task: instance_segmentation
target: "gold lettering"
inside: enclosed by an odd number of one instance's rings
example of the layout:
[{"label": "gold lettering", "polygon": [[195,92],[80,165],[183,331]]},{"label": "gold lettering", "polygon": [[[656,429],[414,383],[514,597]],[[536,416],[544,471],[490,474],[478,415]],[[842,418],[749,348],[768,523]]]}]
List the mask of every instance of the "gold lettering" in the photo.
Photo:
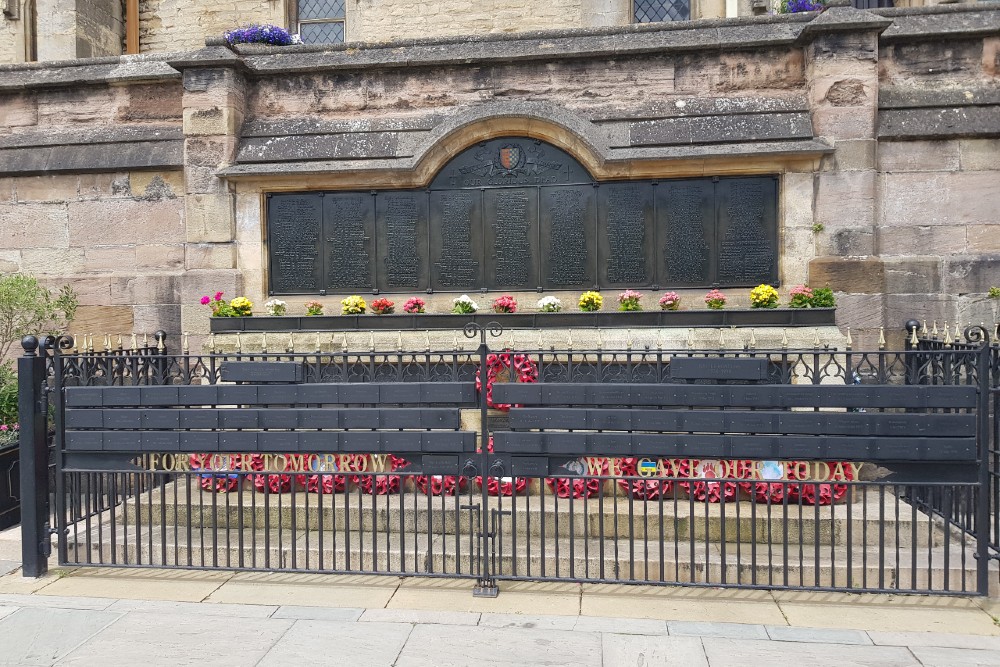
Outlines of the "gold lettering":
[{"label": "gold lettering", "polygon": [[387,472],[387,465],[388,455],[382,454],[377,455],[373,454],[370,456],[373,472]]},{"label": "gold lettering", "polygon": [[827,481],[831,479],[831,470],[829,464],[822,461],[814,462],[814,473],[813,475],[814,479]]},{"label": "gold lettering", "polygon": [[175,457],[175,465],[174,470],[179,471],[190,471],[190,457],[185,454],[180,454]]},{"label": "gold lettering", "polygon": [[164,470],[173,470],[175,465],[175,458],[174,454],[165,453],[161,455],[162,466]]},{"label": "gold lettering", "polygon": [[319,469],[319,456],[315,454],[311,454],[305,457],[308,463],[308,470],[315,471]]},{"label": "gold lettering", "polygon": [[855,480],[859,480],[859,474],[862,464],[857,464],[853,462],[848,462],[847,464],[851,470],[852,474],[852,478]]},{"label": "gold lettering", "polygon": [[273,470],[273,462],[274,454],[263,454],[262,458],[263,460],[263,469],[268,471]]},{"label": "gold lettering", "polygon": [[283,454],[274,455],[273,460],[277,471],[285,471],[288,465],[288,461],[287,457]]},{"label": "gold lettering", "polygon": [[601,475],[603,471],[603,464],[607,459],[596,457],[585,457],[584,461],[586,465],[588,475],[597,476]]},{"label": "gold lettering", "polygon": [[368,468],[369,457],[367,456],[358,455],[354,457],[353,464],[353,470],[360,472],[366,472]]},{"label": "gold lettering", "polygon": [[157,470],[160,463],[161,456],[157,453],[151,453],[149,456],[149,464],[148,468],[151,470]]},{"label": "gold lettering", "polygon": [[845,475],[846,475],[844,468],[843,462],[837,462],[834,467],[830,477],[830,479],[835,480],[841,480],[846,479]]},{"label": "gold lettering", "polygon": [[808,479],[809,470],[808,467],[808,462],[800,461],[789,464],[789,470],[788,474],[790,478],[794,472],[795,478],[801,480]]},{"label": "gold lettering", "polygon": [[288,471],[299,472],[303,471],[304,461],[304,457],[300,455],[292,455],[288,457]]},{"label": "gold lettering", "polygon": [[209,464],[210,469],[216,471],[224,469],[225,461],[222,455],[216,454],[211,456]]},{"label": "gold lettering", "polygon": [[688,478],[695,478],[699,476],[698,469],[699,471],[701,461],[698,459],[691,459],[689,462]]}]

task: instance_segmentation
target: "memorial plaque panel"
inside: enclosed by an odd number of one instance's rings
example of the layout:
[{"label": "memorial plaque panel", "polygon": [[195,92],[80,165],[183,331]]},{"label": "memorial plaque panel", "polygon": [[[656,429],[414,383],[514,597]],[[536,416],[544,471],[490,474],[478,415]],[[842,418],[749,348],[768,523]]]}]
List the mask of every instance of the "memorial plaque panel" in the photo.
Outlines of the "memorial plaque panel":
[{"label": "memorial plaque panel", "polygon": [[539,193],[540,237],[539,249],[540,257],[541,285],[547,289],[572,289],[591,288],[596,282],[596,242],[595,238],[597,191],[592,185],[542,187]]},{"label": "memorial plaque panel", "polygon": [[776,179],[772,177],[720,179],[716,186],[718,221],[718,282],[723,285],[752,286],[762,283],[777,284],[777,270]]},{"label": "memorial plaque panel", "polygon": [[599,283],[603,286],[614,287],[639,287],[651,285],[655,277],[655,265],[653,259],[653,187],[651,182],[603,183],[599,189],[598,223],[597,227]]},{"label": "memorial plaque panel", "polygon": [[326,265],[326,288],[332,291],[340,291],[356,289],[372,289],[375,285],[374,271],[375,239],[374,229],[375,217],[374,197],[368,193],[329,193],[324,198],[324,230]]},{"label": "memorial plaque panel", "polygon": [[481,191],[477,190],[441,191],[430,193],[430,205],[431,217],[435,222],[431,227],[430,241],[431,285],[434,290],[456,291],[478,289],[484,285],[483,274],[483,236]]},{"label": "memorial plaque panel", "polygon": [[485,218],[485,255],[487,259],[485,269],[486,285],[491,289],[533,289],[538,286],[538,188],[504,188],[484,191],[484,208],[489,213]]},{"label": "memorial plaque panel", "polygon": [[660,182],[656,187],[656,233],[658,250],[657,283],[663,287],[682,286],[701,286],[713,284],[716,271],[712,249],[715,243],[714,234],[715,222],[714,185],[711,179]]},{"label": "memorial plaque panel", "polygon": [[322,258],[320,254],[320,243],[322,227],[322,197],[318,194],[275,195],[268,196],[268,238],[270,289],[271,293],[310,293],[319,291],[322,279]]},{"label": "memorial plaque panel", "polygon": [[483,142],[457,156],[441,170],[432,183],[432,189],[451,189],[501,187],[505,186],[589,183],[592,179],[582,165],[565,151],[540,141],[522,137],[506,137]]},{"label": "memorial plaque panel", "polygon": [[378,252],[376,271],[378,290],[385,292],[424,291],[430,285],[428,255],[428,196],[426,192],[407,191],[380,193],[376,198],[376,244]]}]

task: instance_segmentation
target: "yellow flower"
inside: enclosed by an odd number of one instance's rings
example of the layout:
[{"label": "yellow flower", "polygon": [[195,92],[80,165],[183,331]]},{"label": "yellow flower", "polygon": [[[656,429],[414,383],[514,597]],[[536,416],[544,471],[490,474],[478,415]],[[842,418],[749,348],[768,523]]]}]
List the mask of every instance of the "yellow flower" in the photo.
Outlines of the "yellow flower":
[{"label": "yellow flower", "polygon": [[592,291],[586,291],[580,297],[578,306],[579,305],[580,310],[590,312],[600,310],[603,304],[603,298],[599,293]]},{"label": "yellow flower", "polygon": [[777,290],[773,287],[767,284],[761,284],[751,290],[750,295],[751,308],[777,308],[779,296]]},{"label": "yellow flower", "polygon": [[245,297],[236,297],[230,302],[230,306],[237,316],[250,316],[252,313],[253,303]]},{"label": "yellow flower", "polygon": [[342,306],[342,314],[346,315],[357,314],[364,314],[366,311],[367,305],[363,298],[356,295],[355,295],[344,298],[341,302]]}]

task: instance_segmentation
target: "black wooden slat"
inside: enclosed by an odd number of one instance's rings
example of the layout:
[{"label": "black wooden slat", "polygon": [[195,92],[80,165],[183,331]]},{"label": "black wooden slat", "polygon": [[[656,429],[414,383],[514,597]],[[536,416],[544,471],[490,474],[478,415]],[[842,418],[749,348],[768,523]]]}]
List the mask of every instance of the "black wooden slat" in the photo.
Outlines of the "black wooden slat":
[{"label": "black wooden slat", "polygon": [[590,405],[597,406],[626,405],[652,405],[706,407],[754,407],[767,406],[777,408],[804,407],[854,408],[976,408],[976,387],[965,386],[803,385],[708,386],[702,385],[626,385],[567,383],[550,383],[534,384],[508,383],[494,385],[495,402],[529,405]]},{"label": "black wooden slat", "polygon": [[65,387],[65,403],[67,407],[99,407],[103,406],[103,393],[99,387]]},{"label": "black wooden slat", "polygon": [[384,432],[380,434],[380,449],[377,451],[397,453],[418,452],[422,451],[422,437],[423,433],[419,431],[397,431],[395,432]]},{"label": "black wooden slat", "polygon": [[101,387],[103,394],[103,406],[137,406],[141,405],[141,395],[138,387]]},{"label": "black wooden slat", "polygon": [[219,438],[220,434],[217,432],[195,431],[181,433],[181,445],[182,451],[195,452],[212,452],[219,451]]},{"label": "black wooden slat", "polygon": [[103,451],[135,451],[140,449],[140,433],[127,431],[105,431],[103,434]]},{"label": "black wooden slat", "polygon": [[380,411],[374,410],[355,409],[355,410],[348,409],[341,411],[341,427],[348,429],[375,429],[379,428],[379,421]]},{"label": "black wooden slat", "polygon": [[103,428],[104,424],[104,411],[91,409],[67,409],[65,413],[65,425],[67,429],[86,428]]},{"label": "black wooden slat", "polygon": [[258,387],[247,385],[223,385],[218,387],[218,405],[253,405],[257,404],[258,398]]},{"label": "black wooden slat", "polygon": [[301,450],[309,452],[336,452],[341,451],[340,440],[340,434],[335,432],[299,432],[299,441]]},{"label": "black wooden slat", "polygon": [[68,432],[65,435],[65,446],[67,450],[100,451],[103,449],[103,438],[101,432],[94,431]]},{"label": "black wooden slat", "polygon": [[219,425],[219,411],[212,409],[186,409],[179,412],[179,424],[181,428],[192,429],[216,429]]},{"label": "black wooden slat", "polygon": [[257,446],[259,451],[268,452],[296,452],[300,451],[299,433],[288,431],[257,432]]},{"label": "black wooden slat", "polygon": [[258,447],[258,438],[259,432],[251,431],[226,431],[219,433],[219,450],[230,452],[251,452],[260,451]]},{"label": "black wooden slat", "polygon": [[300,416],[304,411],[293,409],[282,409],[262,409],[258,411],[258,423],[261,428],[276,429],[294,429],[299,427],[299,420]]},{"label": "black wooden slat", "polygon": [[237,409],[220,409],[220,427],[224,429],[255,429],[259,427],[258,410],[246,409]]},{"label": "black wooden slat", "polygon": [[354,431],[350,432],[345,432],[340,434],[340,447],[342,451],[360,453],[373,453],[380,452],[380,433],[376,431]]},{"label": "black wooden slat", "polygon": [[173,386],[144,386],[139,388],[141,404],[146,407],[167,406],[173,406],[178,405],[179,387]]},{"label": "black wooden slat", "polygon": [[476,434],[472,432],[452,431],[438,431],[436,432],[425,432],[421,434],[421,451],[428,453],[475,452]]},{"label": "black wooden slat", "polygon": [[180,405],[215,405],[219,404],[218,386],[214,385],[197,385],[195,386],[184,386],[178,387],[178,401]]},{"label": "black wooden slat", "polygon": [[171,452],[180,451],[180,437],[182,434],[178,432],[147,431],[138,434],[141,448],[142,451],[163,452]]},{"label": "black wooden slat", "polygon": [[112,409],[108,410],[103,410],[103,425],[105,429],[140,429],[142,424],[142,410],[134,409]]},{"label": "black wooden slat", "polygon": [[768,376],[768,359],[760,358],[676,357],[670,360],[669,367],[671,379],[736,380],[766,380]]},{"label": "black wooden slat", "polygon": [[174,409],[146,409],[142,411],[142,427],[145,429],[175,429],[180,427],[180,419],[181,411]]}]

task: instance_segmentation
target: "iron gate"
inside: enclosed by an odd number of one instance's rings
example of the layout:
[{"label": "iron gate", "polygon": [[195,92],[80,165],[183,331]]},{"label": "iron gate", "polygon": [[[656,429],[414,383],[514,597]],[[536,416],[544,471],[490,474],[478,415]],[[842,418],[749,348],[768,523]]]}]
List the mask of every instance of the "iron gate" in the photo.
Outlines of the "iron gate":
[{"label": "iron gate", "polygon": [[[988,489],[995,491],[996,422],[990,423],[990,354],[984,330],[969,329],[969,345],[939,351],[759,350],[748,344],[734,350],[595,349],[513,349],[491,343],[488,331],[470,326],[466,335],[481,337],[478,348],[450,350],[180,355],[161,354],[152,373],[133,373],[127,363],[100,382],[79,382],[88,352],[70,354],[54,340],[50,375],[30,340],[20,363],[22,419],[22,487],[28,490],[24,515],[25,575],[35,576],[46,569],[50,531],[56,534],[60,565],[242,569],[469,577],[480,594],[495,594],[498,580],[521,579],[835,590],[985,594],[997,574]],[[50,529],[45,448],[46,416],[41,398],[51,389],[55,438],[54,526]],[[119,505],[74,514],[69,500],[105,484]]]}]

